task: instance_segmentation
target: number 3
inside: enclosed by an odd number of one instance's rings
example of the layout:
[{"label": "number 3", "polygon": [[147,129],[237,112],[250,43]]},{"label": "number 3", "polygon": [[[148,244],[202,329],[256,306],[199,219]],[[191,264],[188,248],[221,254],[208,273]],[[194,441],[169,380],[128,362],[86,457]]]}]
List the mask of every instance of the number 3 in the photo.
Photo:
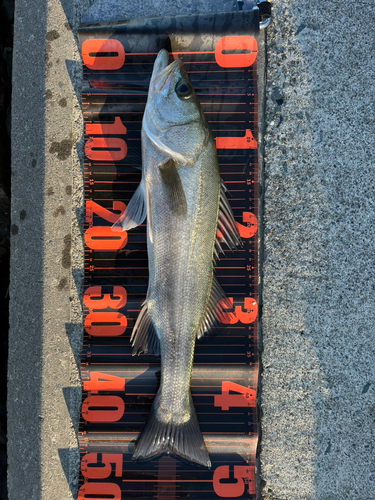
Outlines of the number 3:
[{"label": "number 3", "polygon": [[[243,306],[246,311],[245,313],[242,309],[242,306],[235,305],[234,312],[228,312],[225,308],[224,299],[220,300],[217,305],[217,315],[218,319],[221,323],[228,324],[235,324],[239,321],[243,324],[249,324],[255,321],[257,317],[258,307],[257,302],[253,298],[245,297]],[[228,299],[233,306],[233,298],[228,296]]]}]

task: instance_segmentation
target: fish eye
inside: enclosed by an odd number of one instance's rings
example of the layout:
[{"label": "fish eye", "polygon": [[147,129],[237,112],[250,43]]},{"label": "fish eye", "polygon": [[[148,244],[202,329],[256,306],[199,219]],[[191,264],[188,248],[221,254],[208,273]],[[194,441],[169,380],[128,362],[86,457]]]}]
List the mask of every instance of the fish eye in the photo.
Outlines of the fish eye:
[{"label": "fish eye", "polygon": [[177,84],[175,88],[177,94],[179,98],[183,99],[187,99],[191,96],[193,92],[193,88],[190,82],[186,80],[180,80]]}]

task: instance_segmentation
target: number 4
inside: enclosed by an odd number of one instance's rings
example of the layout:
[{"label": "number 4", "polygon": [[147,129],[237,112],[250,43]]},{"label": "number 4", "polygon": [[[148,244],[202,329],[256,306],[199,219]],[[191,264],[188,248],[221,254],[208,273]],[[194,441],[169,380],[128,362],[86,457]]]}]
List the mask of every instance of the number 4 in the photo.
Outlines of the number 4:
[{"label": "number 4", "polygon": [[[250,389],[235,383],[228,381],[222,381],[222,393],[214,396],[214,406],[219,407],[226,412],[231,407],[256,407],[256,391]],[[237,392],[237,394],[230,394],[229,391]]]},{"label": "number 4", "polygon": [[83,389],[93,394],[98,393],[98,391],[117,391],[121,392],[125,391],[125,378],[99,372],[90,372],[90,379],[83,381]]}]

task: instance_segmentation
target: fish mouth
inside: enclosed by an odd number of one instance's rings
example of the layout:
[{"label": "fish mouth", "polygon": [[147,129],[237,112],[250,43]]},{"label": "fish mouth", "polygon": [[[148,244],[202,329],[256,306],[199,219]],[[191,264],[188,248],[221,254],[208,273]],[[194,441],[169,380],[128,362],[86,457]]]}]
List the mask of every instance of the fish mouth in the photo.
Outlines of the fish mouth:
[{"label": "fish mouth", "polygon": [[154,66],[151,82],[154,86],[155,90],[159,92],[163,91],[167,91],[171,82],[172,76],[174,72],[177,68],[181,67],[181,60],[179,59],[174,60],[171,64],[168,64],[168,52],[163,48],[159,53],[155,61]]}]

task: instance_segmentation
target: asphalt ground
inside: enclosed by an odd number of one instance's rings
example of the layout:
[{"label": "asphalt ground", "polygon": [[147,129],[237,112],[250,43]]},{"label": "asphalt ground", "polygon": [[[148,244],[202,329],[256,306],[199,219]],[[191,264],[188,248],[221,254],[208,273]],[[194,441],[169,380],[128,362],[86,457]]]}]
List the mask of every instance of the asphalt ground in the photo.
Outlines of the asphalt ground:
[{"label": "asphalt ground", "polygon": [[0,328],[0,500],[7,500],[7,435],[6,416],[7,366],[9,310],[9,269],[10,247],[10,165],[11,161],[10,132],[11,86],[12,53],[13,39],[13,22],[14,0],[0,0],[0,316],[2,320]]},{"label": "asphalt ground", "polygon": [[[263,269],[262,278],[261,352],[262,366],[260,400],[261,440],[259,450],[260,494],[266,500],[375,500],[374,429],[374,190],[374,115],[373,86],[375,66],[374,19],[375,4],[370,1],[277,0],[273,2],[273,20],[267,30],[267,73],[264,124],[264,169],[261,190],[263,213],[261,236]],[[16,0],[12,112],[12,217],[9,354],[8,377],[8,477],[9,499],[65,500],[75,497],[79,460],[76,437],[80,399],[79,363],[82,329],[82,313],[83,243],[82,118],[79,104],[81,68],[75,35],[81,14],[91,5],[85,0]],[[115,14],[126,18],[178,12],[210,11],[213,2],[143,2],[139,4],[99,0],[84,16],[85,21],[110,19]]]}]

